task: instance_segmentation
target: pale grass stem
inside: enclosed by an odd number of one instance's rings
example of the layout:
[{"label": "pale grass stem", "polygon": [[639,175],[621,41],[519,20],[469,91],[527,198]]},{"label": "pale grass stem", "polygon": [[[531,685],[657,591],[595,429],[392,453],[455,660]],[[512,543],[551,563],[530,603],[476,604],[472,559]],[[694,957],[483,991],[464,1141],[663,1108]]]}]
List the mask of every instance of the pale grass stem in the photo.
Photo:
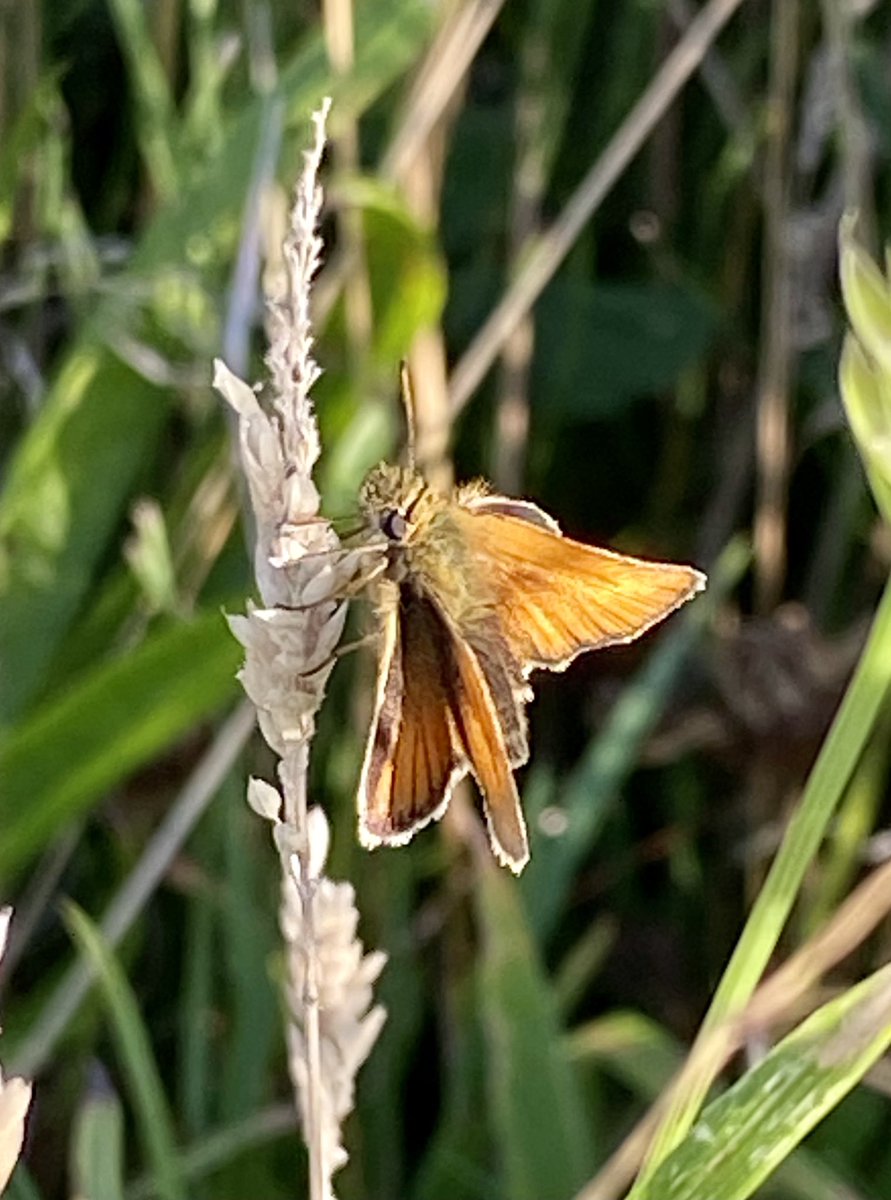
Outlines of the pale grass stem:
[{"label": "pale grass stem", "polygon": [[280,924],[286,952],[289,1065],[309,1156],[309,1200],[331,1200],[333,1174],[348,1158],[341,1139],[341,1125],[353,1106],[355,1076],[383,1025],[384,1009],[373,1005],[372,986],[386,959],[380,952],[365,954],[355,934],[359,916],[352,887],[324,876],[330,831],[322,810],[307,803],[307,769],[315,721],[345,621],[346,601],[358,574],[367,570],[367,554],[342,548],[329,524],[318,517],[319,498],[311,475],[321,447],[309,390],[320,373],[312,354],[309,287],[320,264],[322,244],[317,232],[322,196],[317,176],[325,141],[328,101],[313,117],[315,133],[297,188],[282,251],[284,270],[267,272],[267,278],[282,280],[282,293],[268,296],[269,383],[264,402],[220,361],[215,364],[215,386],[237,413],[241,457],[256,522],[255,572],[262,608],[248,603],[247,615],[230,617],[230,627],[247,652],[240,679],[256,708],[261,733],[279,757],[278,788],[255,778],[249,782],[248,800],[256,812],[271,822],[282,869]]}]

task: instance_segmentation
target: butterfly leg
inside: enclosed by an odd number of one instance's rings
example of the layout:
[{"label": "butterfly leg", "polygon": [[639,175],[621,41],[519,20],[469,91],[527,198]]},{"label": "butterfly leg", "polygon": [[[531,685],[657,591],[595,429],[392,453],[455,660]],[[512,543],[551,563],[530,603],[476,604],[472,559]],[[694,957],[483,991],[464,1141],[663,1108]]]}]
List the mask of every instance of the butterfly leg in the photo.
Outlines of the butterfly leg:
[{"label": "butterfly leg", "polygon": [[371,633],[337,647],[334,652],[334,657],[338,659],[367,646],[377,645],[379,640],[379,635],[376,633]]},{"label": "butterfly leg", "polygon": [[305,605],[282,605],[278,606],[288,611],[295,612],[311,611],[322,604],[335,602],[340,603],[347,602],[362,593],[369,584],[379,577],[386,569],[386,562],[379,562],[366,572],[350,580],[348,584],[335,593]]}]

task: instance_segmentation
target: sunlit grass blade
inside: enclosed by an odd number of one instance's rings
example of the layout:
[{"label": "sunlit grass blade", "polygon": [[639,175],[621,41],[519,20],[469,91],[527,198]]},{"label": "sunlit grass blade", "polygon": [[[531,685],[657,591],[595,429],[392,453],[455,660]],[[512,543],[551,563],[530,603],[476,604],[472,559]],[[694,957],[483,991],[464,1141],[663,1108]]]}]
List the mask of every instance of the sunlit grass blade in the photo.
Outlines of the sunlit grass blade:
[{"label": "sunlit grass blade", "polygon": [[839,367],[839,382],[846,413],[877,504],[886,522],[891,523],[891,286],[854,237],[855,221],[849,213],[840,224],[839,236],[841,285],[852,332],[846,337]]},{"label": "sunlit grass blade", "polygon": [[853,330],[866,351],[884,373],[891,373],[891,285],[856,238],[857,214],[846,213],[839,224],[839,273],[847,315]]},{"label": "sunlit grass blade", "polygon": [[143,1143],[146,1159],[154,1173],[158,1196],[163,1200],[186,1200],[186,1185],[181,1172],[171,1116],[146,1028],[135,996],[118,961],[110,951],[99,930],[77,906],[69,903],[65,911],[67,924],[80,951],[94,968],[116,1045],[122,1070],[136,1117],[136,1125]]},{"label": "sunlit grass blade", "polygon": [[87,338],[67,360],[39,415],[14,453],[0,500],[0,661],[4,662],[0,691],[0,726],[14,721],[42,685],[53,657],[88,589],[96,562],[116,524],[137,473],[154,454],[160,432],[169,410],[167,397]]},{"label": "sunlit grass blade", "polygon": [[809,936],[827,922],[847,894],[863,868],[864,849],[875,827],[884,795],[891,751],[891,715],[884,709],[879,717],[871,740],[860,759],[827,837],[821,856],[821,870],[815,881],[802,922],[804,937]]},{"label": "sunlit grass blade", "polygon": [[[655,1101],[683,1063],[684,1046],[666,1030],[643,1014],[629,1011],[618,1011],[586,1023],[572,1030],[567,1039],[567,1051],[581,1073],[595,1069],[605,1073],[622,1084],[647,1105]],[[860,1196],[849,1180],[843,1178],[814,1151],[800,1147],[777,1168],[775,1179],[780,1194],[794,1200],[858,1200]]]},{"label": "sunlit grass blade", "polygon": [[[700,1039],[747,1003],[770,959],[803,881],[859,759],[891,685],[891,585],[886,586],[863,654],[787,829],[778,852],[719,985],[699,1034]],[[656,1164],[686,1135],[703,1100],[710,1080],[704,1071],[699,1085],[688,1089],[671,1107],[652,1147],[643,1178],[648,1180]]]},{"label": "sunlit grass blade", "polygon": [[123,1200],[124,1188],[124,1121],[122,1107],[119,1100],[101,1069],[94,1069],[94,1077],[88,1086],[88,1091],[76,1115],[72,1133],[70,1169],[73,1195],[86,1197],[90,1200]]},{"label": "sunlit grass blade", "polygon": [[115,784],[170,745],[201,720],[212,715],[236,693],[235,673],[240,663],[240,650],[228,635],[221,613],[213,612],[159,631],[132,653],[102,665],[57,700],[48,702],[0,746],[0,818],[5,832],[0,847],[0,875],[15,872],[69,821],[89,810]]},{"label": "sunlit grass blade", "polygon": [[485,1034],[491,1118],[504,1171],[503,1192],[514,1200],[563,1200],[572,1195],[590,1171],[593,1160],[592,1134],[576,1078],[566,1057],[558,1026],[556,1001],[541,967],[515,886],[494,863],[486,863],[478,873],[477,906],[482,933],[481,960],[479,970],[480,1006]]},{"label": "sunlit grass blade", "polygon": [[747,1200],[811,1130],[840,1102],[891,1044],[891,966],[886,966],[836,999],[820,1008],[720,1098],[709,1105],[685,1138],[661,1164],[644,1185],[633,1189],[634,1200]]}]

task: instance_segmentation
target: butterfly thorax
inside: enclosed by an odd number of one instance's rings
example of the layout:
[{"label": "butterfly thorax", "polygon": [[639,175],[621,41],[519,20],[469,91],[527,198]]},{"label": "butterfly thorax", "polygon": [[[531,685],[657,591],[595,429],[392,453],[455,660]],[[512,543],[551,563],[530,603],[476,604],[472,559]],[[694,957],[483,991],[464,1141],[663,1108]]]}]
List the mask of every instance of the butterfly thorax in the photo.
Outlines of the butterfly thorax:
[{"label": "butterfly thorax", "polygon": [[388,538],[386,578],[397,584],[405,584],[421,594],[433,597],[460,626],[489,611],[490,601],[459,526],[453,515],[456,501],[434,490],[417,470],[381,464],[369,472],[360,490],[359,501],[369,526]]}]

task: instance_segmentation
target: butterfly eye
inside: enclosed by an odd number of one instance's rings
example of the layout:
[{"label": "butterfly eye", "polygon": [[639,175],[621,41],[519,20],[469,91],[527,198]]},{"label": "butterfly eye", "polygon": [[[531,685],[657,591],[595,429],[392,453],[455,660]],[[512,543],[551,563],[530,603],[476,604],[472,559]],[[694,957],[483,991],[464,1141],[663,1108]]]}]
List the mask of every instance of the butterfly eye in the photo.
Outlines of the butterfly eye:
[{"label": "butterfly eye", "polygon": [[394,509],[385,513],[382,517],[380,522],[380,526],[385,536],[394,541],[402,541],[405,536],[407,529],[407,523],[405,517],[399,512]]}]

